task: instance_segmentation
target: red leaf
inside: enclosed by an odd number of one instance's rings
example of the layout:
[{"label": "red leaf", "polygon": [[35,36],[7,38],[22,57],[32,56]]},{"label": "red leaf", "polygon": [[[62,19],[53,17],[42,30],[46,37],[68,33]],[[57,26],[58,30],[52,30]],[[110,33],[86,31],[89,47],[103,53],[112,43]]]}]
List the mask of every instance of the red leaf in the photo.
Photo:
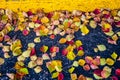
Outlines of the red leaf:
[{"label": "red leaf", "polygon": [[112,80],[117,80],[119,79],[115,76],[112,76]]},{"label": "red leaf", "polygon": [[59,73],[58,78],[58,80],[63,80],[64,79],[64,75],[61,73]]},{"label": "red leaf", "polygon": [[30,56],[32,56],[36,54],[36,51],[34,47],[31,51]]},{"label": "red leaf", "polygon": [[22,31],[24,32],[22,32],[24,36],[26,36],[30,33],[29,32],[26,28],[25,30]]},{"label": "red leaf", "polygon": [[70,41],[65,42],[68,44],[72,44],[70,45],[74,44],[74,40],[72,40]]},{"label": "red leaf", "polygon": [[68,50],[67,49],[63,49],[62,51],[62,55],[66,56],[68,52]]},{"label": "red leaf", "polygon": [[49,18],[51,18],[53,15],[53,13],[48,13],[47,16]]},{"label": "red leaf", "polygon": [[94,75],[95,74],[99,76],[101,76],[101,74],[102,70],[98,69],[94,71]]},{"label": "red leaf", "polygon": [[120,76],[120,69],[116,69],[115,74],[119,76]]},{"label": "red leaf", "polygon": [[32,11],[29,11],[27,12],[28,16],[29,16],[33,15]]},{"label": "red leaf", "polygon": [[96,9],[92,12],[94,12],[94,14],[98,14],[102,11],[100,9]]},{"label": "red leaf", "polygon": [[83,47],[81,45],[80,48],[79,46],[77,50],[80,51],[78,50],[83,50]]}]

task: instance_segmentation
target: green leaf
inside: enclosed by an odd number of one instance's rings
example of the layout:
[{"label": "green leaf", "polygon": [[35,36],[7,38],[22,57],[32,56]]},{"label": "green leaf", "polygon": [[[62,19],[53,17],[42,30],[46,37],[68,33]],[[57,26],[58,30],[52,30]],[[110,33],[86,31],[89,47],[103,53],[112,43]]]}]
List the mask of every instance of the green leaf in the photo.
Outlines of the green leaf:
[{"label": "green leaf", "polygon": [[105,33],[107,36],[111,36],[115,33],[112,31]]},{"label": "green leaf", "polygon": [[114,51],[111,56],[115,61],[118,56]]},{"label": "green leaf", "polygon": [[101,45],[97,45],[99,51],[105,51],[106,50],[106,46],[102,44]]},{"label": "green leaf", "polygon": [[103,78],[99,76],[95,74],[94,73],[94,78],[98,80],[98,79],[102,79]]},{"label": "green leaf", "polygon": [[24,74],[27,75],[25,74],[29,74],[28,69],[26,68],[21,68],[19,71]]},{"label": "green leaf", "polygon": [[54,68],[50,65],[47,67],[51,74],[53,71],[55,71],[55,68]]},{"label": "green leaf", "polygon": [[78,67],[79,66],[77,61],[74,61],[73,64],[74,67]]},{"label": "green leaf", "polygon": [[117,32],[117,34],[120,38],[120,32]]},{"label": "green leaf", "polygon": [[105,65],[106,63],[106,62],[105,58],[101,58],[100,61],[100,65]]},{"label": "green leaf", "polygon": [[71,73],[73,72],[75,68],[73,67],[72,67],[68,70],[70,74]]},{"label": "green leaf", "polygon": [[52,74],[52,78],[57,78],[59,74],[59,72],[55,72]]}]

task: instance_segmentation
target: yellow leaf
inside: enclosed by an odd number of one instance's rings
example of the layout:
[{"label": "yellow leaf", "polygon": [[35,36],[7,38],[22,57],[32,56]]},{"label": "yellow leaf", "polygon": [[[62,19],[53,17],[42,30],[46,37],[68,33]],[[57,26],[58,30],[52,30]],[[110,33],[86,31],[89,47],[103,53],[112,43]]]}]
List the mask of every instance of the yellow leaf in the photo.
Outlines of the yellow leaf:
[{"label": "yellow leaf", "polygon": [[72,67],[68,70],[70,74],[71,73],[73,72],[75,68],[73,67]]},{"label": "yellow leaf", "polygon": [[78,47],[82,46],[82,42],[80,40],[76,40],[75,43],[76,46]]},{"label": "yellow leaf", "polygon": [[67,57],[69,60],[74,60],[75,58],[75,54],[72,52],[68,52]]},{"label": "yellow leaf", "polygon": [[106,60],[106,64],[111,66],[114,65],[114,61],[110,58],[107,58]]},{"label": "yellow leaf", "polygon": [[81,28],[81,32],[85,35],[89,33],[89,28],[88,30],[87,26],[83,25]]},{"label": "yellow leaf", "polygon": [[118,36],[116,34],[112,36],[112,38],[115,42],[116,41],[118,40]]},{"label": "yellow leaf", "polygon": [[85,60],[81,59],[78,61],[78,63],[80,66],[84,66],[85,62]]},{"label": "yellow leaf", "polygon": [[103,27],[106,28],[104,29],[111,28],[111,25],[107,23],[106,24],[105,23]]}]

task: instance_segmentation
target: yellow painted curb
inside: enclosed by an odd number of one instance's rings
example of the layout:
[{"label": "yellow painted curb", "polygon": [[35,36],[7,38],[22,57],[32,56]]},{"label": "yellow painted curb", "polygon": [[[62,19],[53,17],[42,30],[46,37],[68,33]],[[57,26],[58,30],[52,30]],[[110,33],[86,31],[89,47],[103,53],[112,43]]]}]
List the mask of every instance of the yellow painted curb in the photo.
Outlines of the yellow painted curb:
[{"label": "yellow painted curb", "polygon": [[16,11],[19,9],[21,10],[28,11],[30,9],[36,10],[37,9],[42,9],[46,12],[48,12],[58,10],[70,10],[68,11],[76,10],[87,11],[92,11],[97,8],[103,8],[116,9],[120,9],[120,0],[0,0],[0,8],[5,8],[6,10],[6,8]]}]

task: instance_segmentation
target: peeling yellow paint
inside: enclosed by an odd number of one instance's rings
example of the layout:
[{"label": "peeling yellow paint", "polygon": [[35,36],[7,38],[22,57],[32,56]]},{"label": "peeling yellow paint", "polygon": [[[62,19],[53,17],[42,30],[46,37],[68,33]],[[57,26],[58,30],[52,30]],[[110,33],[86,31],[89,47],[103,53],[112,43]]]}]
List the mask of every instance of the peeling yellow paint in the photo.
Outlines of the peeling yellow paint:
[{"label": "peeling yellow paint", "polygon": [[120,7],[120,0],[0,0],[0,8],[6,8],[11,9],[15,11],[19,10],[17,9],[26,11],[30,9],[36,10],[37,9],[42,9],[46,12],[48,12],[56,10],[70,10],[68,11],[76,10],[87,11],[91,11],[97,8],[106,8],[115,9],[119,9]]}]

